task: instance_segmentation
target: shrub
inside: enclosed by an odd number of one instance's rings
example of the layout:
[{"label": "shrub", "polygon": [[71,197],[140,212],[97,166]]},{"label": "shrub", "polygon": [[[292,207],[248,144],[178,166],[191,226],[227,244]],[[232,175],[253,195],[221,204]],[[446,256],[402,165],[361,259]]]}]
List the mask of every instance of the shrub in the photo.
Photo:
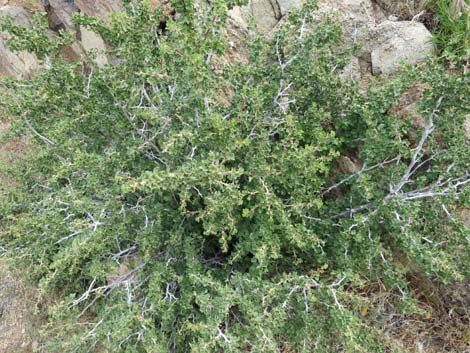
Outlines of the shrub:
[{"label": "shrub", "polygon": [[436,43],[441,50],[441,54],[444,59],[449,61],[454,64],[458,64],[468,62],[470,58],[470,5],[467,0],[439,0],[432,4],[432,8],[435,12],[438,19],[438,27],[435,36]]},{"label": "shrub", "polygon": [[[10,94],[1,98],[6,113],[17,118],[16,132],[29,134],[37,140],[36,155],[12,169],[24,192],[13,203],[2,205],[2,244],[29,266],[31,276],[46,294],[59,293],[56,309],[50,312],[51,324],[45,333],[46,350],[73,352],[105,351],[126,352],[357,352],[386,352],[389,344],[365,317],[368,299],[361,294],[364,289],[379,283],[390,292],[401,293],[396,309],[420,311],[406,283],[406,273],[417,268],[435,281],[450,281],[468,274],[468,229],[450,214],[455,207],[468,204],[470,157],[463,128],[470,92],[469,78],[447,73],[437,64],[406,71],[400,78],[381,81],[364,96],[353,83],[342,82],[337,74],[346,64],[351,51],[338,52],[339,26],[330,18],[319,24],[310,22],[311,3],[291,15],[271,39],[256,37],[246,43],[250,50],[248,65],[222,60],[228,49],[225,27],[227,5],[218,0],[205,7],[186,1],[172,1],[179,15],[172,19],[142,3],[129,5],[127,13],[116,15],[109,25],[82,15],[74,20],[100,33],[113,46],[114,65],[97,68],[92,62],[66,63],[48,47],[39,49],[49,57],[49,65],[29,83],[6,80],[3,84]],[[425,120],[422,131],[413,130],[413,120],[393,113],[405,91],[418,84],[427,88],[419,108]],[[335,164],[342,155],[363,161],[356,174],[342,176]],[[24,36],[16,44],[18,48],[28,42]],[[406,265],[401,259],[411,259],[414,265]]]}]

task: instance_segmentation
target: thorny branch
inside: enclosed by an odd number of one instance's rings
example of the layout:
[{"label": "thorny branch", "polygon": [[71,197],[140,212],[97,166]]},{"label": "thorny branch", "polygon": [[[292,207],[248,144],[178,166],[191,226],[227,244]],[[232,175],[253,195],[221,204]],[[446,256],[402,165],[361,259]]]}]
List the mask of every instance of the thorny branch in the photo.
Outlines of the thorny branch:
[{"label": "thorny branch", "polygon": [[286,84],[283,78],[285,68],[287,67],[296,59],[295,55],[291,57],[287,62],[283,62],[279,46],[279,39],[277,39],[276,44],[276,52],[280,69],[280,75],[281,77],[279,83],[279,88],[276,96],[274,99],[273,103],[278,106],[281,110],[283,114],[286,114],[290,104],[295,102],[295,99],[289,99],[288,92],[292,86],[292,82]]},{"label": "thorny branch", "polygon": [[119,287],[124,286],[128,293],[128,305],[129,303],[129,298],[131,298],[131,294],[129,293],[131,289],[131,284],[135,279],[137,273],[141,271],[146,264],[144,261],[135,268],[121,275],[117,276],[111,281],[103,286],[95,287],[97,279],[96,277],[92,280],[88,288],[80,297],[73,301],[70,307],[75,307],[86,301],[93,295],[95,296],[86,306],[78,316],[81,317],[99,298],[103,296],[107,296],[114,290]]},{"label": "thorny branch", "polygon": [[[412,183],[411,177],[426,163],[435,158],[438,153],[422,161],[423,149],[429,137],[435,129],[434,120],[438,113],[445,96],[441,96],[438,100],[435,107],[429,116],[420,140],[404,173],[396,184],[390,186],[388,194],[384,197],[383,201],[387,202],[395,198],[399,198],[404,201],[408,201],[426,198],[432,198],[440,196],[446,196],[456,192],[463,186],[470,184],[470,174],[467,170],[464,175],[443,180],[440,176],[438,180],[424,188],[403,192],[403,187],[408,184]],[[383,168],[388,164],[402,160],[403,156],[399,155],[393,158],[388,159],[371,167],[363,166],[360,171],[349,176],[324,190],[321,196],[324,196],[336,188],[356,177],[360,177],[364,173],[377,168]],[[378,207],[371,202],[353,207],[330,217],[330,219],[337,219],[345,217],[352,217],[353,214],[367,210],[373,210]],[[323,220],[308,216],[305,216],[305,218],[317,221]],[[453,167],[453,163],[446,170],[448,173]]]}]

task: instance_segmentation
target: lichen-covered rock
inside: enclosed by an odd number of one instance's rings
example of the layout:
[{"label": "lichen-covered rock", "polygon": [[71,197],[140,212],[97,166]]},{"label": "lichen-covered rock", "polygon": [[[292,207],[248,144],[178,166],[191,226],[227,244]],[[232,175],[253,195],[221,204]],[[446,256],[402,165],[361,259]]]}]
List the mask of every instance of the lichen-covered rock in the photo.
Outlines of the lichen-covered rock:
[{"label": "lichen-covered rock", "polygon": [[397,22],[391,21],[385,21],[375,28],[371,37],[371,53],[372,71],[375,76],[380,74],[387,75],[395,73],[399,69],[401,61],[410,64],[415,64],[423,61],[435,52],[435,48],[432,39],[432,35],[422,23],[411,21],[401,21]]},{"label": "lichen-covered rock", "polygon": [[[7,33],[2,33],[0,40],[0,75],[5,75],[14,77],[20,79],[28,78],[31,74],[31,73],[39,68],[40,64],[36,56],[33,54],[23,51],[14,52],[9,50],[5,42],[9,36]],[[28,27],[31,25],[28,17],[28,13],[23,9],[15,6],[8,5],[0,8],[0,17],[6,16],[11,17],[16,25]]]}]

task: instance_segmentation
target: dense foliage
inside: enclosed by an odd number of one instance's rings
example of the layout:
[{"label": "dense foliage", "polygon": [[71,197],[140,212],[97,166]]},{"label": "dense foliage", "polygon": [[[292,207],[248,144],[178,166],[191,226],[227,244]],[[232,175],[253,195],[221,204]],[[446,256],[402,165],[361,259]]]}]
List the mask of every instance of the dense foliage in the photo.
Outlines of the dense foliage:
[{"label": "dense foliage", "polygon": [[[109,25],[81,15],[74,19],[100,33],[112,45],[113,64],[98,69],[92,62],[68,63],[53,51],[61,47],[40,34],[40,26],[26,33],[17,30],[16,48],[29,47],[45,58],[47,65],[31,82],[4,81],[3,112],[16,118],[16,133],[28,134],[38,142],[32,154],[9,170],[19,183],[1,198],[11,200],[1,204],[2,246],[29,266],[31,278],[38,281],[44,293],[55,293],[59,297],[45,334],[46,351],[75,352],[386,352],[390,344],[367,318],[368,298],[361,293],[375,286],[397,294],[396,311],[421,312],[405,279],[409,271],[419,271],[438,282],[447,282],[470,274],[469,232],[452,211],[469,205],[469,175],[470,155],[463,126],[470,103],[470,77],[447,72],[436,63],[405,71],[400,77],[379,81],[363,94],[353,82],[342,81],[338,74],[350,59],[351,50],[338,51],[339,27],[332,18],[314,24],[310,16],[314,3],[292,14],[270,39],[256,37],[245,43],[250,52],[247,65],[224,59],[231,51],[226,33],[227,2],[216,0],[203,7],[190,1],[176,0],[171,3],[179,15],[171,17],[142,3],[129,3],[127,14],[117,14]],[[405,94],[419,86],[424,95],[417,107],[419,117],[398,113]],[[361,166],[346,176],[340,161],[360,161]]]},{"label": "dense foliage", "polygon": [[435,40],[441,52],[441,57],[455,64],[468,63],[470,59],[470,2],[467,0],[439,0],[430,3],[430,7],[435,13],[438,20],[438,26],[435,35]]}]

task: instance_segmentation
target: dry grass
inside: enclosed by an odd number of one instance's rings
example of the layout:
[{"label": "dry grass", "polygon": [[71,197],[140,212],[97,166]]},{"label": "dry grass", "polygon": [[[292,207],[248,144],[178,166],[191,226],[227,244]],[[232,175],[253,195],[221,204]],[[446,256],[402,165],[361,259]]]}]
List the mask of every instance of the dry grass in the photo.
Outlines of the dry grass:
[{"label": "dry grass", "polygon": [[366,309],[362,308],[361,313],[366,321],[384,332],[385,338],[400,351],[414,353],[470,353],[470,280],[456,283],[448,287],[444,287],[435,283],[417,270],[410,270],[407,278],[408,284],[417,303],[418,308],[422,310],[422,314],[409,314],[397,312],[402,294],[397,291],[390,291],[379,285],[368,289],[361,294],[368,298],[369,303]]},{"label": "dry grass", "polygon": [[8,270],[2,259],[0,263],[0,352],[23,353],[33,352],[38,344],[36,340],[38,324],[37,316],[35,311],[36,307],[35,289],[25,284],[20,278],[19,274]]},{"label": "dry grass", "polygon": [[[23,353],[33,352],[33,350],[37,344],[36,340],[38,321],[36,313],[36,291],[34,287],[25,283],[21,278],[21,273],[10,270],[14,266],[7,266],[7,260],[4,258],[0,258],[0,352]],[[0,202],[9,202],[4,196],[8,190],[15,187],[16,183],[8,174],[7,169],[17,160],[23,156],[28,149],[27,139],[19,137],[3,141],[2,137],[9,132],[9,123],[7,119],[3,118],[0,123]],[[0,236],[2,236],[2,230],[0,227]]]}]

